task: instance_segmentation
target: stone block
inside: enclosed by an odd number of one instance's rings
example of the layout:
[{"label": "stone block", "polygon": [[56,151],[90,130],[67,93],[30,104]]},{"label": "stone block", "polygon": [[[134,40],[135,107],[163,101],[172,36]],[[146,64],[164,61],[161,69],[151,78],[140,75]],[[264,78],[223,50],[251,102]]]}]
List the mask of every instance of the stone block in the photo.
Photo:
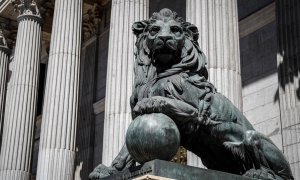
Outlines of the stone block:
[{"label": "stone block", "polygon": [[277,117],[270,119],[267,120],[262,122],[263,123],[254,124],[254,126],[256,129],[258,131],[264,134],[269,137],[273,137],[272,136],[277,134],[280,133],[280,126],[281,128],[280,121],[280,116],[277,116]]},{"label": "stone block", "polygon": [[294,144],[293,144],[286,146],[284,146],[284,154],[286,155],[287,159],[289,162],[291,164],[300,162],[300,144],[298,143]]},{"label": "stone block", "polygon": [[261,123],[255,124],[254,123],[254,128],[259,132],[260,132],[270,138],[278,148],[282,150],[283,149],[282,144],[282,138],[281,129],[280,116],[279,116],[272,119],[267,120]]},{"label": "stone block", "polygon": [[244,112],[244,114],[252,124],[257,124],[267,120],[272,119],[276,117],[280,116],[280,111],[279,107],[277,103],[270,103],[263,105],[251,110]]},{"label": "stone block", "polygon": [[291,169],[293,173],[293,175],[295,179],[296,180],[300,179],[300,162],[296,162],[298,163],[292,163],[291,165]]},{"label": "stone block", "polygon": [[276,102],[276,98],[278,91],[278,84],[276,84],[278,83],[274,84],[265,88],[264,88],[263,92],[264,90],[264,100],[265,104],[274,102],[279,103],[277,102]]},{"label": "stone block", "polygon": [[105,180],[127,180],[132,179],[141,180],[151,176],[153,180],[168,180],[172,179],[189,180],[221,180],[219,179],[226,180],[251,180],[253,179],[233,174],[212,170],[199,168],[190,166],[183,165],[175,163],[159,160],[153,160],[143,165],[137,166],[130,169],[127,169],[121,172],[111,176],[102,179]]},{"label": "stone block", "polygon": [[267,104],[271,103],[278,104],[278,102],[276,102],[276,94],[278,90],[278,84],[274,84],[267,87],[260,89],[257,90],[257,91],[247,95],[243,95],[243,111],[246,112],[257,107]]},{"label": "stone block", "polygon": [[285,146],[297,143],[300,143],[300,124],[299,124],[297,125],[296,125],[288,127],[283,128],[284,145],[283,143],[284,147]]},{"label": "stone block", "polygon": [[[291,108],[287,108],[283,109],[283,107],[281,112],[282,122],[282,126],[284,129],[289,128],[292,130],[294,130],[299,131],[300,127],[300,117],[298,113],[296,112],[300,112],[300,107],[289,107]],[[287,107],[288,106],[292,106],[290,105],[294,103],[292,102],[296,100],[297,99],[290,98],[289,101],[288,99],[284,105]],[[281,98],[287,97],[285,96],[280,94]],[[290,92],[285,91],[288,93]],[[296,127],[291,127],[294,126]]]},{"label": "stone block", "polygon": [[243,97],[243,111],[246,112],[255,108],[261,106],[265,104],[264,97],[266,94],[262,91],[258,91],[256,92],[255,92],[251,94],[244,96]]}]

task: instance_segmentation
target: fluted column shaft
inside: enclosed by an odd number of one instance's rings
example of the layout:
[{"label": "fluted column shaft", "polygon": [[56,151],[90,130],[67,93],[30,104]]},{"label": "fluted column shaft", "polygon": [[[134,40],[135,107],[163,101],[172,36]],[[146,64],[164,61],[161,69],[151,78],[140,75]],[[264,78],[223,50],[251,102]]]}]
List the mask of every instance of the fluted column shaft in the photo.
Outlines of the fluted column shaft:
[{"label": "fluted column shaft", "polygon": [[37,175],[37,180],[73,180],[74,174],[74,169],[76,145],[76,130],[78,115],[79,82],[80,62],[81,40],[82,18],[82,12],[83,0],[56,0],[55,4],[53,24],[51,41],[48,66],[44,101],[43,112],[39,152]]},{"label": "fluted column shaft", "polygon": [[41,19],[39,15],[34,15],[28,11],[24,11],[18,18],[19,23],[14,58],[15,64],[10,81],[10,92],[6,100],[6,104],[4,121],[3,136],[0,159],[0,179],[19,180],[29,180],[30,178],[31,152],[32,148],[34,124],[36,113],[38,85],[41,36]]},{"label": "fluted column shaft", "polygon": [[[7,46],[5,38],[1,31],[2,37],[2,39],[0,43],[0,141],[1,143],[2,136],[2,128],[4,115],[5,97],[6,93],[7,75],[8,69],[9,53],[9,49]],[[1,148],[1,144],[0,145],[0,150]]]},{"label": "fluted column shaft", "polygon": [[[199,44],[208,59],[208,63],[209,81],[215,85],[218,91],[227,97],[234,105],[240,109],[242,109],[242,92],[240,68],[239,36],[238,29],[238,23],[237,0],[187,0],[187,5],[186,9],[187,15],[186,17],[188,22],[195,24],[198,28],[199,32]],[[198,161],[188,153],[188,164],[197,166]]]},{"label": "fluted column shaft", "polygon": [[278,63],[279,87],[279,93],[282,128],[283,144],[283,150],[290,164],[295,179],[300,179],[300,130],[300,80],[300,32],[299,28],[300,22],[300,2],[297,0],[276,0],[276,6],[278,43],[278,54],[277,59]]},{"label": "fluted column shaft", "polygon": [[137,0],[133,1],[129,0],[112,0],[111,22],[110,33],[107,76],[106,97],[104,132],[102,163],[109,166],[113,159],[119,152],[125,141],[125,135],[127,128],[132,120],[131,115],[131,111],[129,102],[132,91],[133,81],[134,46],[135,38],[131,30],[131,26],[134,22],[148,18],[149,4],[148,0]]}]

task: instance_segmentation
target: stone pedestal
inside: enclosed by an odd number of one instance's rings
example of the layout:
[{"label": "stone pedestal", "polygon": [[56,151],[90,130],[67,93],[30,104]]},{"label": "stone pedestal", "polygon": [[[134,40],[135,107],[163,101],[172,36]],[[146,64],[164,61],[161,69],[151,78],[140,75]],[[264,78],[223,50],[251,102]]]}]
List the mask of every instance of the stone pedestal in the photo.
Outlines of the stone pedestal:
[{"label": "stone pedestal", "polygon": [[[209,81],[215,85],[218,91],[224,95],[237,107],[241,110],[242,108],[242,92],[240,68],[239,36],[238,25],[237,0],[187,0],[186,8],[186,19],[197,26],[199,31],[199,45],[208,59],[208,65]],[[188,153],[188,164],[195,166],[202,166],[200,160],[196,156],[189,152]]]},{"label": "stone pedestal", "polygon": [[300,179],[300,115],[300,33],[299,29],[300,19],[300,1],[295,1],[277,0],[276,5],[278,43],[278,52],[277,56],[279,80],[279,99],[281,116],[283,151],[290,163],[293,174],[295,179]]},{"label": "stone pedestal", "polygon": [[105,110],[104,131],[102,163],[106,165],[110,165],[112,161],[116,156],[122,147],[125,141],[125,135],[127,128],[132,120],[131,115],[131,110],[129,102],[132,91],[133,81],[134,48],[135,38],[131,30],[132,24],[137,21],[147,19],[148,15],[149,4],[148,0],[137,0],[133,1],[125,0],[112,0],[111,22],[108,58],[107,78]]},{"label": "stone pedestal", "polygon": [[83,0],[56,0],[55,5],[50,49],[45,92],[40,142],[37,173],[37,180],[73,180],[74,174],[74,169],[76,145],[76,136],[78,108],[79,88],[80,62],[81,40],[82,16]]},{"label": "stone pedestal", "polygon": [[17,39],[14,57],[14,67],[10,81],[10,90],[8,97],[7,95],[4,121],[3,136],[0,159],[0,179],[19,180],[26,180],[30,179],[31,154],[32,150],[33,135],[34,123],[36,116],[39,71],[40,63],[41,27],[41,18],[34,2],[26,1],[27,2],[22,1],[19,5],[20,16],[18,18],[19,23],[18,28]]},{"label": "stone pedestal", "polygon": [[219,179],[226,180],[253,180],[253,179],[237,175],[213,170],[203,169],[195,167],[183,165],[175,163],[159,160],[154,160],[139,166],[129,169],[124,170],[124,171],[108,177],[102,179],[105,180],[129,180],[133,179],[138,180],[148,179],[159,180],[170,180],[174,179],[185,180],[221,180]]}]

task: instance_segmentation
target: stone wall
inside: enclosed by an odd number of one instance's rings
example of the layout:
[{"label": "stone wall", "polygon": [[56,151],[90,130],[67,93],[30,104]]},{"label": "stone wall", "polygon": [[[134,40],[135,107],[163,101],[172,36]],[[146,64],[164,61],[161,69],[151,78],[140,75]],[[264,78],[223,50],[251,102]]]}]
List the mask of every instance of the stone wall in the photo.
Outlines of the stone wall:
[{"label": "stone wall", "polygon": [[278,97],[278,84],[277,61],[277,45],[276,24],[275,21],[240,39],[241,64],[243,93],[243,111],[245,115],[250,121],[256,129],[271,138],[280,149],[282,149],[282,141],[280,117],[280,113]]},{"label": "stone wall", "polygon": [[273,2],[275,1],[273,0],[238,0],[238,8],[239,20],[240,20],[247,17],[248,16],[264,7]]}]

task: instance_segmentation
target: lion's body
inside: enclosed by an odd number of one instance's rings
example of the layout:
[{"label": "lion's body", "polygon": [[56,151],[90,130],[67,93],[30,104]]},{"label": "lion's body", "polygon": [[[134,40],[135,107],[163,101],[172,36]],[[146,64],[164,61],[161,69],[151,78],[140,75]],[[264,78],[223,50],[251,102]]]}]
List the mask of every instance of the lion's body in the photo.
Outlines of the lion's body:
[{"label": "lion's body", "polygon": [[[207,123],[202,124],[197,128],[193,127],[192,132],[189,128],[197,125],[193,124],[190,127],[188,122],[181,123],[176,118],[176,112],[172,118],[178,125],[181,135],[181,145],[193,152],[201,158],[205,166],[211,169],[228,172],[236,174],[244,174],[250,169],[254,168],[251,157],[246,151],[242,145],[236,148],[234,153],[234,148],[229,148],[225,144],[245,141],[246,136],[246,132],[254,131],[253,127],[246,118],[226,97],[221,94],[211,90],[211,84],[203,83],[199,83],[200,76],[194,74],[191,78],[187,73],[181,73],[163,78],[153,82],[150,88],[146,85],[149,89],[148,93],[142,93],[146,96],[140,97],[140,101],[145,98],[157,97],[157,96],[180,100],[202,111],[199,107],[201,103],[207,103],[208,107],[206,113],[208,118]],[[278,164],[283,164],[284,167],[288,167],[288,163],[283,157],[280,161],[274,162],[270,161],[266,164],[277,174],[280,174],[285,177],[290,177],[291,172],[287,168],[284,172],[282,167],[278,167]],[[269,140],[264,142],[266,148],[271,148],[273,153],[279,156],[282,154],[278,148]],[[262,156],[268,156],[267,153]],[[259,137],[263,139],[267,137]]]},{"label": "lion's body", "polygon": [[[181,134],[181,145],[198,155],[203,161],[206,166],[211,169],[219,170],[238,174],[245,173],[245,169],[239,164],[237,164],[236,159],[232,153],[222,144],[227,141],[243,141],[244,133],[248,130],[254,130],[250,123],[248,121],[232,104],[226,97],[216,92],[207,92],[204,85],[202,88],[197,87],[186,73],[181,73],[157,80],[149,89],[148,85],[149,92],[138,98],[140,102],[144,98],[149,98],[159,96],[179,100],[189,104],[198,109],[201,103],[209,103],[207,115],[213,117],[213,121],[221,123],[217,124],[201,124],[198,128],[192,127],[197,125],[192,123],[190,127],[188,123],[181,123],[176,120],[175,113],[173,119],[177,124]],[[210,100],[207,102],[203,102],[204,96],[210,96]],[[195,128],[191,130],[188,128]],[[236,164],[234,168],[232,166]]]},{"label": "lion's body", "polygon": [[[170,117],[176,123],[181,135],[181,144],[189,150],[193,152],[201,158],[203,162],[208,168],[238,174],[244,174],[248,176],[264,179],[293,179],[289,165],[280,150],[274,145],[270,139],[255,131],[253,127],[241,112],[225,97],[216,91],[215,87],[207,81],[208,77],[206,66],[207,61],[205,56],[198,46],[198,31],[196,27],[180,18],[175,13],[168,9],[163,9],[158,13],[154,13],[150,20],[140,22],[136,22],[133,26],[133,31],[137,38],[136,46],[137,48],[135,66],[135,76],[134,89],[131,99],[131,104],[133,115],[133,120],[139,115],[153,113],[162,113]],[[113,162],[111,168],[118,171],[135,164],[125,145],[120,153]],[[97,177],[106,176],[112,173],[111,169],[105,169],[101,164],[91,175],[92,178]]]},{"label": "lion's body", "polygon": [[[161,12],[154,15],[142,31],[135,32],[138,38],[136,44],[138,51],[136,54],[135,77],[135,88],[131,100],[131,104],[134,113],[139,113],[141,114],[155,112],[165,113],[175,121],[181,133],[181,144],[189,150],[193,152],[201,158],[203,162],[208,168],[238,174],[244,174],[251,169],[262,169],[262,167],[266,167],[275,173],[274,177],[279,178],[292,179],[292,177],[289,165],[280,151],[267,137],[255,131],[253,127],[243,114],[224,96],[217,92],[212,84],[207,81],[208,76],[206,68],[206,57],[200,49],[197,42],[198,36],[197,28],[191,24],[185,22],[179,18],[170,10],[162,10]],[[182,31],[173,32],[172,27],[180,24]],[[185,110],[194,108],[199,117],[195,117],[195,113],[189,117],[190,110]],[[281,158],[274,159],[267,154],[273,152]],[[166,107],[158,104],[169,104]],[[169,48],[172,51],[164,51]],[[169,56],[166,56],[166,52],[169,52]],[[184,119],[190,119],[188,122]],[[163,52],[164,56],[160,56]]]}]

